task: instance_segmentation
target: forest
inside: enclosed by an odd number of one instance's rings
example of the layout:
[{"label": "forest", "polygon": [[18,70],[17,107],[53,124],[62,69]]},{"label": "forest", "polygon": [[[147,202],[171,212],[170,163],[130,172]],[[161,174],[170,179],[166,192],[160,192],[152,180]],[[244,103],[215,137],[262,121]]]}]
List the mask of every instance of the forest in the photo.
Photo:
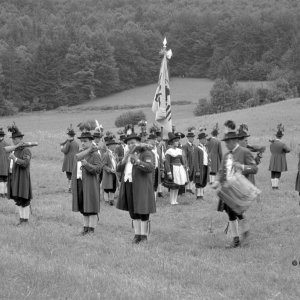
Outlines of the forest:
[{"label": "forest", "polygon": [[230,84],[238,80],[273,80],[281,77],[286,79],[291,87],[296,87],[300,92],[300,1],[294,0],[118,0],[1,0],[0,8],[0,114],[4,115],[19,111],[25,111],[53,109],[59,106],[73,105],[137,86],[157,81],[160,62],[159,52],[162,46],[162,41],[165,35],[174,54],[169,64],[171,76],[193,77],[217,79],[225,78]]}]

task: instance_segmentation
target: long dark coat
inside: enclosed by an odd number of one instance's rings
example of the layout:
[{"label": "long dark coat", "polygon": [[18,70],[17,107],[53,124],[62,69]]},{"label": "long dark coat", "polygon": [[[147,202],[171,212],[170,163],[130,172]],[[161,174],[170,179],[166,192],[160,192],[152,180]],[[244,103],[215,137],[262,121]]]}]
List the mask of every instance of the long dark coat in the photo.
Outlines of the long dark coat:
[{"label": "long dark coat", "polygon": [[[249,181],[249,175],[252,174],[256,174],[258,170],[258,168],[253,156],[249,150],[243,147],[239,146],[232,154],[233,158],[234,161],[244,165],[244,169],[242,173]],[[230,153],[228,151],[224,156],[221,163],[221,167],[218,174],[220,183],[223,184],[227,179],[227,171],[226,167],[227,159]],[[226,208],[226,204],[220,199],[219,198],[218,211],[222,211]]]},{"label": "long dark coat", "polygon": [[[82,168],[82,174],[83,196],[83,213],[98,213],[100,210],[100,188],[98,176],[102,167],[100,156],[96,151],[89,154],[86,158],[88,164]],[[77,162],[75,158],[74,165],[72,176],[72,211],[77,212],[79,211],[78,199],[77,188]]]},{"label": "long dark coat", "polygon": [[[146,150],[140,153],[139,158],[141,161],[140,165],[133,165],[132,172],[132,180],[134,212],[136,214],[150,214],[156,212],[156,205],[154,196],[153,179],[154,166],[155,164],[154,160],[154,156],[151,151]],[[120,162],[116,170],[121,173],[122,182],[120,187],[119,198],[116,207],[122,210],[128,211],[125,195],[125,185],[123,180],[126,163]]]},{"label": "long dark coat", "polygon": [[286,154],[290,152],[290,148],[280,140],[276,139],[275,141],[271,143],[270,147],[271,155],[269,169],[269,171],[279,172],[283,172],[287,171],[287,167]]},{"label": "long dark coat", "polygon": [[[193,153],[194,169],[194,173],[193,182],[196,184],[202,184],[203,182],[207,183],[209,180],[209,166],[207,166],[208,168],[206,175],[206,178],[203,177],[205,172],[204,173],[204,168],[203,161],[204,157],[203,150],[198,147],[195,147],[194,154]],[[197,175],[200,174],[200,176]]]},{"label": "long dark coat", "polygon": [[8,154],[3,148],[9,145],[6,141],[2,140],[0,143],[0,176],[8,176],[9,163]]},{"label": "long dark coat", "polygon": [[14,151],[14,154],[17,158],[17,162],[13,163],[12,172],[8,174],[8,198],[10,199],[21,198],[29,200],[32,199],[32,190],[30,174],[30,169],[31,151],[27,148],[20,148]]},{"label": "long dark coat", "polygon": [[62,147],[61,152],[65,153],[64,154],[64,159],[62,168],[62,172],[69,172],[71,173],[74,167],[74,159],[75,155],[79,152],[79,147],[78,143],[74,140],[70,141],[67,141],[65,145]]},{"label": "long dark coat", "polygon": [[[103,156],[102,161],[103,167],[102,186],[103,189],[113,189],[113,183],[114,177],[112,171],[111,173],[113,166],[112,161],[108,150]],[[117,159],[115,156],[115,162],[117,166]],[[118,185],[118,180],[117,182],[117,187]],[[114,153],[111,155],[115,155]]]},{"label": "long dark coat", "polygon": [[182,147],[186,160],[186,162],[188,169],[189,180],[192,181],[194,177],[194,157],[195,145],[188,143],[187,143]]},{"label": "long dark coat", "polygon": [[213,137],[211,137],[208,141],[206,146],[207,146],[209,156],[210,164],[210,172],[217,174],[220,168],[223,154],[222,153],[222,148],[221,143],[217,138]]},{"label": "long dark coat", "polygon": [[118,145],[115,149],[115,154],[117,155],[118,159],[118,161],[121,161],[123,159],[124,155],[124,148],[122,144]]},{"label": "long dark coat", "polygon": [[298,154],[299,158],[298,167],[298,171],[296,180],[295,189],[296,191],[300,192],[300,153]]}]

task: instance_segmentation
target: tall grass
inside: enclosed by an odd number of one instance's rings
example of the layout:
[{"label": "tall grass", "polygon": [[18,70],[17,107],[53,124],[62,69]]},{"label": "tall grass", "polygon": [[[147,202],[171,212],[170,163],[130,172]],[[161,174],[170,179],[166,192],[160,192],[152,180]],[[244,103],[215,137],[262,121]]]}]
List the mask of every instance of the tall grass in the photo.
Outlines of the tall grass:
[{"label": "tall grass", "polygon": [[[224,249],[230,238],[223,233],[227,220],[226,214],[216,212],[217,200],[215,192],[207,188],[204,201],[196,201],[191,195],[179,198],[180,206],[170,207],[167,197],[157,201],[157,213],[151,216],[151,233],[148,243],[136,246],[131,245],[133,234],[128,213],[106,206],[101,202],[100,220],[94,236],[80,237],[82,222],[80,214],[71,212],[71,195],[66,193],[67,181],[61,170],[63,156],[58,143],[64,140],[66,127],[71,123],[75,125],[86,118],[86,113],[39,113],[21,115],[15,120],[25,134],[26,141],[39,141],[39,147],[32,149],[33,156],[31,169],[34,197],[32,204],[32,215],[28,226],[16,227],[17,216],[16,208],[11,200],[1,199],[0,204],[0,299],[7,299],[252,299],[299,299],[300,291],[299,280],[300,266],[292,266],[292,259],[300,260],[299,244],[300,216],[298,202],[300,198],[294,190],[294,183],[297,170],[296,146],[288,157],[289,172],[283,174],[279,191],[271,191],[268,167],[270,152],[266,151],[256,179],[258,187],[262,190],[261,203],[255,203],[246,214],[251,225],[250,246],[231,250]],[[236,120],[237,124],[247,123],[251,132],[250,143],[267,145],[278,123],[282,122],[286,129],[284,141],[296,145],[300,140],[299,99],[296,99],[251,109],[195,118],[191,116],[193,104],[173,109],[173,119],[178,130],[185,131],[189,125],[205,126],[210,130],[217,121],[221,125],[228,118]],[[118,112],[90,112],[89,118],[96,118],[109,130],[115,130],[113,123]],[[1,120],[1,126],[8,124],[14,119],[6,118]],[[148,119],[152,117],[151,111],[145,111]]]}]

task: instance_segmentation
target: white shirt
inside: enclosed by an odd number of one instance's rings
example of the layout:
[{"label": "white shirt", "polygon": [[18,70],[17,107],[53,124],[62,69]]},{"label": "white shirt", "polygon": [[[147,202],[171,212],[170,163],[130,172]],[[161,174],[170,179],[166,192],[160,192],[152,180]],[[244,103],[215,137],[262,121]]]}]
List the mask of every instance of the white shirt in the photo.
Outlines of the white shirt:
[{"label": "white shirt", "polygon": [[133,165],[130,160],[130,159],[129,157],[125,167],[124,176],[124,182],[128,181],[131,182],[132,182],[132,171]]},{"label": "white shirt", "polygon": [[77,164],[77,174],[76,178],[78,179],[82,179],[82,167],[81,169],[82,165],[81,161],[78,161]]},{"label": "white shirt", "polygon": [[[10,165],[9,169],[10,175],[12,172],[14,161],[13,159],[10,159]],[[14,152],[15,151],[11,152],[14,153]]]},{"label": "white shirt", "polygon": [[198,147],[203,151],[203,164],[204,166],[208,166],[208,155],[206,147],[200,143]]},{"label": "white shirt", "polygon": [[153,148],[155,149],[152,149],[153,154],[154,152],[155,160],[155,168],[159,168],[158,167],[159,156],[157,152],[157,148]]},{"label": "white shirt", "polygon": [[112,151],[108,149],[108,151],[112,164],[112,170],[115,171],[116,169],[116,161]]},{"label": "white shirt", "polygon": [[233,152],[240,146],[238,145],[228,154],[226,164],[226,178],[227,180],[231,178],[233,176],[234,172],[233,167],[233,163],[234,161],[232,152]]}]

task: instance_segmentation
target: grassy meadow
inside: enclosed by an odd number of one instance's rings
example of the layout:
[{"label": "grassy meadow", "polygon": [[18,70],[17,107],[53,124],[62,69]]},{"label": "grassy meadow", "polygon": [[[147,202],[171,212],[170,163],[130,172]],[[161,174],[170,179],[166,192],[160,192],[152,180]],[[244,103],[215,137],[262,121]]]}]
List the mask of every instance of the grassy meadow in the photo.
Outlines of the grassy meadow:
[{"label": "grassy meadow", "polygon": [[[61,169],[63,157],[58,144],[65,139],[65,131],[70,122],[75,125],[84,120],[95,118],[104,125],[105,130],[117,131],[113,124],[120,111],[51,112],[24,114],[12,117],[1,118],[0,126],[6,127],[14,120],[25,135],[25,141],[38,141],[40,146],[32,149],[33,156],[31,170],[34,198],[32,202],[32,215],[28,226],[16,227],[18,216],[12,200],[0,199],[0,299],[286,299],[300,299],[300,266],[292,266],[293,259],[300,261],[300,197],[294,190],[298,160],[297,156],[300,139],[300,124],[299,120],[300,98],[254,108],[201,117],[193,117],[194,104],[172,107],[173,121],[177,129],[185,132],[189,125],[204,126],[210,131],[217,121],[221,127],[225,120],[232,119],[238,124],[247,123],[251,134],[250,144],[269,145],[268,139],[273,136],[278,123],[282,122],[285,127],[284,141],[294,149],[287,157],[289,172],[283,174],[279,191],[271,191],[268,167],[270,155],[268,146],[256,177],[258,187],[262,190],[261,201],[253,205],[246,214],[251,226],[250,246],[229,250],[224,247],[232,239],[223,232],[227,222],[226,214],[216,212],[217,200],[216,193],[207,187],[204,201],[196,201],[194,196],[179,197],[180,206],[170,207],[167,196],[157,201],[157,213],[151,216],[151,236],[146,244],[134,246],[130,243],[133,236],[129,214],[104,205],[102,199],[99,223],[94,236],[79,237],[82,224],[81,214],[71,212],[71,194],[67,193],[67,180]],[[125,104],[129,101],[141,101],[142,90],[138,87],[136,96],[133,89],[127,99],[123,93],[106,98],[107,104]],[[149,93],[144,93],[143,100],[152,101],[154,90],[149,88]],[[152,111],[148,107],[145,111],[149,124],[153,121]]]}]

